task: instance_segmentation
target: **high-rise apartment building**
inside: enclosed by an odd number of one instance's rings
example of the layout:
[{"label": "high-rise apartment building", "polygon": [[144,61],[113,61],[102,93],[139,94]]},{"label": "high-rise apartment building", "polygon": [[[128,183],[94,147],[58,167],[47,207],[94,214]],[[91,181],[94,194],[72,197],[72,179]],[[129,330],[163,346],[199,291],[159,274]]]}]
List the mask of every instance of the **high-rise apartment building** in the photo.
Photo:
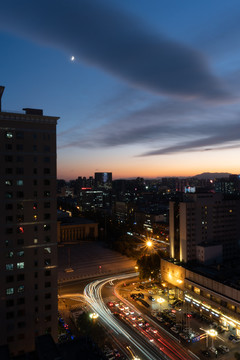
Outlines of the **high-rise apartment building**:
[{"label": "high-rise apartment building", "polygon": [[0,175],[0,232],[1,236],[0,249],[0,317],[1,321],[0,332],[0,345],[8,344],[11,354],[17,354],[34,350],[36,336],[49,333],[57,340],[57,236],[56,191],[56,126],[58,117],[44,116],[42,110],[32,109],[27,108],[23,114],[0,111],[0,162],[1,166]]},{"label": "high-rise apartment building", "polygon": [[169,212],[169,228],[170,250],[170,256],[179,261],[187,262],[196,260],[196,246],[200,244],[211,244],[222,245],[222,253],[223,259],[230,259],[237,256],[240,236],[240,200],[227,198],[222,193],[196,193],[194,194],[186,194],[181,201],[170,201]]}]

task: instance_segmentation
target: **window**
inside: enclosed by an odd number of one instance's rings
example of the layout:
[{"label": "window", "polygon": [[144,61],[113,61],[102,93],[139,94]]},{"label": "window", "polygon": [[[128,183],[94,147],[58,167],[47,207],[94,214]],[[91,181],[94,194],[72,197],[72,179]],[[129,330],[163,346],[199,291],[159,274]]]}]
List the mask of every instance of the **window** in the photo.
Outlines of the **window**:
[{"label": "window", "polygon": [[24,285],[20,285],[17,289],[18,294],[19,293],[23,293],[24,291]]},{"label": "window", "polygon": [[17,239],[17,244],[19,245],[23,245],[24,243],[24,239]]},{"label": "window", "polygon": [[50,146],[44,146],[44,152],[50,152]]},{"label": "window", "polygon": [[47,254],[51,254],[51,247],[45,247],[44,249],[44,253]]},{"label": "window", "polygon": [[23,234],[24,233],[24,229],[23,226],[18,226],[17,229],[17,233],[22,233]]},{"label": "window", "polygon": [[37,214],[33,215],[33,220],[36,221],[37,221],[37,215],[35,215]]},{"label": "window", "polygon": [[45,259],[44,262],[44,264],[48,266],[51,265],[51,259]]},{"label": "window", "polygon": [[37,197],[37,191],[34,191],[33,194],[34,197]]},{"label": "window", "polygon": [[20,305],[26,304],[25,303],[25,298],[18,298],[17,300],[17,304]]},{"label": "window", "polygon": [[33,170],[33,174],[37,174],[37,168],[34,168]]},{"label": "window", "polygon": [[13,221],[13,217],[11,216],[6,216],[6,222],[9,223]]},{"label": "window", "polygon": [[22,168],[16,168],[16,173],[17,175],[21,175],[24,174],[24,169]]},{"label": "window", "polygon": [[45,317],[45,322],[47,322],[51,321],[51,315],[49,315]]},{"label": "window", "polygon": [[7,234],[12,234],[13,233],[13,229],[11,228],[7,228],[6,231]]},{"label": "window", "polygon": [[39,205],[35,202],[33,205],[33,209],[36,210],[38,206]]},{"label": "window", "polygon": [[34,261],[34,266],[37,267],[38,265],[38,261]]},{"label": "window", "polygon": [[12,249],[11,251],[8,251],[7,254],[7,258],[13,258],[14,253],[13,253]]},{"label": "window", "polygon": [[26,325],[26,323],[22,321],[23,322],[18,322],[18,328],[24,328]]},{"label": "window", "polygon": [[6,291],[6,295],[10,295],[14,294],[14,288],[7,288]]},{"label": "window", "polygon": [[17,277],[17,281],[24,281],[25,277],[25,275],[23,274],[18,274]]},{"label": "window", "polygon": [[17,186],[23,186],[23,180],[17,180]]},{"label": "window", "polygon": [[50,225],[48,224],[44,224],[43,229],[44,227],[44,231],[46,231],[50,230]]},{"label": "window", "polygon": [[17,209],[19,210],[23,210],[23,203],[17,203]]},{"label": "window", "polygon": [[11,262],[10,264],[6,264],[6,270],[11,270],[9,271],[13,270],[14,266]]},{"label": "window", "polygon": [[45,163],[49,163],[50,161],[50,157],[44,157],[44,161]]},{"label": "window", "polygon": [[46,243],[50,242],[50,237],[48,236],[45,237],[45,241]]},{"label": "window", "polygon": [[17,144],[16,147],[17,151],[23,151],[23,144]]},{"label": "window", "polygon": [[9,155],[6,155],[5,157],[5,161],[8,162],[12,162],[13,160],[13,156]]},{"label": "window", "polygon": [[44,185],[47,186],[51,185],[50,184],[50,180],[49,179],[45,179],[44,181]]},{"label": "window", "polygon": [[45,272],[45,276],[50,276],[51,274],[51,270],[46,270]]},{"label": "window", "polygon": [[45,299],[50,299],[51,297],[51,293],[46,293],[45,295]]},{"label": "window", "polygon": [[44,220],[49,220],[51,216],[50,213],[46,213],[45,215],[44,213]]},{"label": "window", "polygon": [[8,186],[12,186],[12,180],[5,180],[5,185]]},{"label": "window", "polygon": [[17,265],[17,269],[24,269],[24,262],[18,262]]},{"label": "window", "polygon": [[12,144],[6,144],[5,146],[6,150],[12,150]]},{"label": "window", "polygon": [[25,315],[25,310],[23,309],[19,309],[17,312],[17,316],[19,316],[20,317]]},{"label": "window", "polygon": [[44,208],[50,208],[50,202],[44,202]]},{"label": "window", "polygon": [[44,197],[50,197],[50,191],[44,191]]},{"label": "window", "polygon": [[8,276],[7,275],[6,280],[7,283],[15,281],[14,280],[14,276],[10,275],[12,276]]},{"label": "window", "polygon": [[33,151],[37,151],[37,145],[33,145]]},{"label": "window", "polygon": [[5,174],[12,174],[13,173],[13,169],[11,168],[6,168],[5,172],[7,173]]},{"label": "window", "polygon": [[17,215],[17,222],[23,222],[24,220],[24,216],[22,215]]},{"label": "window", "polygon": [[35,278],[38,278],[38,272],[35,272],[34,275]]},{"label": "window", "polygon": [[17,156],[16,159],[17,162],[23,162],[24,160],[23,156]]},{"label": "window", "polygon": [[38,243],[38,239],[36,238],[35,237],[33,241],[35,245],[36,244]]},{"label": "window", "polygon": [[16,134],[16,138],[19,139],[23,139],[24,137],[24,132],[22,131],[17,131]]},{"label": "window", "polygon": [[6,191],[5,196],[7,199],[11,199],[13,197],[13,193],[11,192],[7,192]]},{"label": "window", "polygon": [[14,300],[13,299],[9,299],[7,300],[6,301],[6,307],[10,307],[14,306]]},{"label": "window", "polygon": [[24,196],[24,192],[22,191],[17,191],[17,198],[23,198]]},{"label": "window", "polygon": [[44,168],[44,174],[50,174],[50,168]]},{"label": "window", "polygon": [[23,340],[25,338],[25,334],[19,334],[18,336],[18,340]]},{"label": "window", "polygon": [[6,204],[5,209],[8,210],[12,210],[13,208],[13,204]]},{"label": "window", "polygon": [[5,136],[7,139],[12,139],[13,137],[13,132],[9,131],[6,131]]},{"label": "window", "polygon": [[38,226],[36,224],[34,227],[34,231],[37,232],[38,230]]},{"label": "window", "polygon": [[33,185],[36,186],[37,184],[37,180],[33,180]]},{"label": "window", "polygon": [[51,310],[51,304],[47,304],[46,306],[45,304],[45,310],[48,311],[46,310]]},{"label": "window", "polygon": [[6,319],[9,319],[14,318],[14,313],[12,310],[11,312],[7,312],[6,315]]},{"label": "window", "polygon": [[39,289],[38,288],[38,284],[35,284],[34,287],[35,290]]},{"label": "window", "polygon": [[24,256],[24,252],[25,251],[21,250],[17,252],[17,256],[20,257]]}]

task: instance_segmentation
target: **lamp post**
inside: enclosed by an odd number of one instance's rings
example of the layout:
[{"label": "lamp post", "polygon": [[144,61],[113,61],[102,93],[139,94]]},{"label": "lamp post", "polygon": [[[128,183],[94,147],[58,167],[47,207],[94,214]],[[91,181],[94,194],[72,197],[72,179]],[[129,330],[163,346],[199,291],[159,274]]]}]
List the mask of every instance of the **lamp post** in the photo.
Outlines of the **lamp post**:
[{"label": "lamp post", "polygon": [[161,304],[166,300],[164,299],[160,297],[160,298],[157,299],[157,301],[159,304],[159,312],[161,312]]},{"label": "lamp post", "polygon": [[211,347],[214,348],[214,337],[215,339],[218,334],[218,332],[216,330],[212,329],[211,329],[206,332],[207,334],[207,336],[206,340],[207,338],[206,342],[207,341],[206,345],[208,348],[208,337],[209,335],[212,339],[212,342]]}]

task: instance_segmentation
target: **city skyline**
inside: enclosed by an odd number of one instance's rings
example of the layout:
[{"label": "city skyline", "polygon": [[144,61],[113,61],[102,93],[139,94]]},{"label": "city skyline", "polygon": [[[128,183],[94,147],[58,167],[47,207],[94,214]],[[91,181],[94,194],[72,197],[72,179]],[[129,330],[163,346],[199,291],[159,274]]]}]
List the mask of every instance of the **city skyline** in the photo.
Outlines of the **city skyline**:
[{"label": "city skyline", "polygon": [[24,106],[43,109],[45,114],[59,116],[58,129],[58,178],[73,179],[79,176],[90,176],[97,172],[112,172],[113,179],[138,177],[151,178],[167,176],[191,176],[204,172],[220,172],[239,173],[238,159],[240,155],[239,142],[239,51],[237,46],[240,29],[238,14],[239,4],[236,0],[193,3],[187,0],[180,2],[176,0],[166,3],[162,1],[152,0],[151,5],[145,0],[140,1],[132,0],[127,2],[100,0],[93,3],[86,1],[43,1],[38,4],[14,0],[3,5],[0,16],[1,47],[4,51],[0,60],[1,84],[6,87],[2,100],[2,111],[19,111]]}]

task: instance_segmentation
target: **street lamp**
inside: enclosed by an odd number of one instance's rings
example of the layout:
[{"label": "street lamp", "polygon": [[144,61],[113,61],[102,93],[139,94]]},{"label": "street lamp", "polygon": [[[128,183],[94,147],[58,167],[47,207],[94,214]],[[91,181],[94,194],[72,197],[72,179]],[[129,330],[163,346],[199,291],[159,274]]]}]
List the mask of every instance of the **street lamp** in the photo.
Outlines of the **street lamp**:
[{"label": "street lamp", "polygon": [[214,339],[218,334],[218,332],[216,330],[212,329],[211,329],[207,331],[206,332],[208,336],[207,337],[207,348],[208,346],[208,337],[209,335],[212,339],[212,344],[211,346],[214,350]]},{"label": "street lamp", "polygon": [[150,248],[153,246],[153,242],[150,240],[149,239],[146,243],[146,245],[149,249]]},{"label": "street lamp", "polygon": [[157,301],[159,304],[159,312],[161,312],[161,305],[165,300],[165,299],[160,297],[160,298],[157,299]]}]

